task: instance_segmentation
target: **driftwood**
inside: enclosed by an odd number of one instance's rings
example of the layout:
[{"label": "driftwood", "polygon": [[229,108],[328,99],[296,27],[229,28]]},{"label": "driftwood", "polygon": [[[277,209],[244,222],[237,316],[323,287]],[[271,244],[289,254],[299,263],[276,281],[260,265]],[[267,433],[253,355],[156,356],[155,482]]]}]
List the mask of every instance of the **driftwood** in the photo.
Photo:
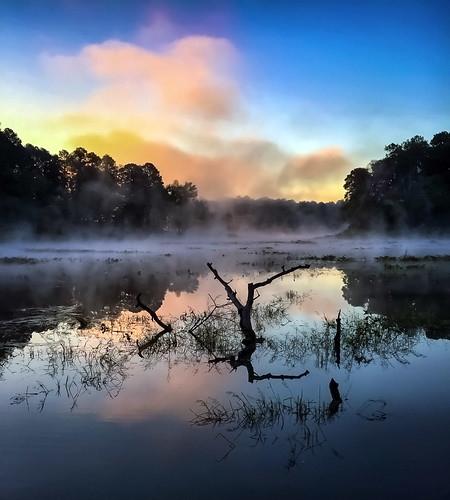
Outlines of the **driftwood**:
[{"label": "driftwood", "polygon": [[[248,289],[246,302],[242,303],[237,296],[236,291],[232,289],[229,282],[225,281],[211,263],[206,264],[215,277],[223,286],[231,303],[235,306],[238,312],[240,329],[243,335],[243,347],[237,354],[224,357],[217,357],[199,337],[195,331],[210,319],[217,310],[229,304],[218,305],[212,298],[213,306],[210,311],[199,317],[187,331],[212,357],[209,363],[227,362],[234,371],[240,366],[244,366],[247,370],[249,383],[260,380],[279,379],[283,380],[294,379],[299,379],[309,374],[308,370],[298,375],[275,374],[269,373],[261,375],[256,374],[251,359],[256,348],[263,340],[256,337],[251,318],[252,309],[254,302],[259,295],[255,297],[255,292],[260,288],[268,285],[278,278],[300,269],[308,269],[310,265],[299,265],[286,269],[282,266],[282,271],[260,282],[248,283],[247,288]],[[142,352],[155,344],[164,335],[173,331],[172,326],[160,319],[156,312],[140,300],[142,295],[138,293],[136,306],[148,312],[153,320],[161,327],[161,331],[152,336],[149,340],[142,343],[137,342],[138,353],[142,358]]]}]

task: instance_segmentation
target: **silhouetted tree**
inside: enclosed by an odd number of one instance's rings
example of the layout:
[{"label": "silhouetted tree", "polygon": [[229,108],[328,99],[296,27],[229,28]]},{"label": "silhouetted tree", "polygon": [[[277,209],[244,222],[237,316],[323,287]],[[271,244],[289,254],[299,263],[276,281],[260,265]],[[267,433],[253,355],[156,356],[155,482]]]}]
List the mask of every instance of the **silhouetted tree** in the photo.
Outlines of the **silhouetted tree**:
[{"label": "silhouetted tree", "polygon": [[450,185],[450,134],[445,131],[435,135],[429,144],[422,136],[415,136],[401,144],[391,144],[385,147],[386,154],[383,159],[372,161],[366,169],[360,168],[352,170],[345,180],[345,209],[352,230],[366,230],[383,228],[389,231],[405,229],[427,230],[432,229],[446,230],[450,221],[450,203],[448,197],[448,189]]}]

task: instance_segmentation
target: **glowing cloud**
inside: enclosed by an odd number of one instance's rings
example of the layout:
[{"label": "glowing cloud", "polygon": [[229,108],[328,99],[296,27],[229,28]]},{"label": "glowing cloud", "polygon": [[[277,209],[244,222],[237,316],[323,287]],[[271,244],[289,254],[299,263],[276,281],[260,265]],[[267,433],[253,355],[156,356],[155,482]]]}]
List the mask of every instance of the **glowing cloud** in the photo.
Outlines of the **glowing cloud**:
[{"label": "glowing cloud", "polygon": [[170,44],[161,52],[151,51],[133,44],[115,40],[85,46],[78,54],[72,56],[62,55],[45,55],[43,59],[46,67],[56,75],[71,78],[75,75],[91,78],[101,86],[92,93],[87,104],[93,111],[106,111],[108,105],[114,106],[119,102],[126,105],[126,109],[130,112],[134,110],[150,112],[156,108],[211,120],[232,118],[238,104],[238,89],[228,75],[231,66],[236,59],[237,53],[231,43],[225,39],[201,36],[190,36],[178,40]]},{"label": "glowing cloud", "polygon": [[158,167],[167,182],[177,179],[181,181],[191,180],[198,186],[202,196],[208,198],[220,198],[229,196],[278,197],[282,196],[297,199],[315,199],[321,201],[329,201],[340,197],[340,175],[350,165],[350,161],[337,149],[328,149],[303,157],[291,156],[280,150],[273,142],[260,140],[231,140],[216,146],[218,152],[214,155],[194,154],[162,142],[145,140],[138,135],[127,131],[116,130],[106,134],[87,134],[73,137],[70,142],[71,147],[81,146],[102,154],[109,153],[121,163],[131,162],[142,163],[151,159]]}]

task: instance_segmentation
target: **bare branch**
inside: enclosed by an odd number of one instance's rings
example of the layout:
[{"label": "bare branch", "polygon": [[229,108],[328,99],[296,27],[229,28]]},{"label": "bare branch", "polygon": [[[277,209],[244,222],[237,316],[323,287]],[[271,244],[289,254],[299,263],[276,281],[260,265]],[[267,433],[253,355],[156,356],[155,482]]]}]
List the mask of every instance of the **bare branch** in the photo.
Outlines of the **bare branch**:
[{"label": "bare branch", "polygon": [[155,321],[161,328],[167,332],[172,332],[172,326],[169,324],[164,323],[153,310],[141,301],[141,294],[140,292],[137,296],[137,302],[136,307],[139,307],[149,313],[153,321]]},{"label": "bare branch", "polygon": [[220,282],[225,289],[228,297],[230,301],[234,304],[238,311],[244,307],[237,297],[236,291],[234,291],[230,286],[230,282],[226,282],[219,274],[217,270],[213,267],[212,263],[207,263],[207,266],[213,274],[215,278]]},{"label": "bare branch", "polygon": [[142,353],[143,351],[151,347],[157,343],[160,337],[161,337],[165,334],[168,333],[167,330],[161,330],[163,331],[159,332],[146,341],[140,344],[138,340],[136,340],[136,344],[138,349],[138,355],[143,358]]},{"label": "bare branch", "polygon": [[269,284],[276,279],[300,269],[307,269],[311,266],[308,264],[300,265],[296,266],[286,269],[285,269],[283,265],[282,270],[282,271],[268,278],[264,281],[251,284],[253,289],[257,289],[257,288],[265,286]]}]

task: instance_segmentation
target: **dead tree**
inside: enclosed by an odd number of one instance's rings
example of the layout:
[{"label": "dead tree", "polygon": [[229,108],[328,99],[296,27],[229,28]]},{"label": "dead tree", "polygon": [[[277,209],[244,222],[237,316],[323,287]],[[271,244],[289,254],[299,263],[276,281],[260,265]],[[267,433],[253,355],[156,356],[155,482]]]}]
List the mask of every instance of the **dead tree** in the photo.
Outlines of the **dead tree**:
[{"label": "dead tree", "polygon": [[282,271],[270,277],[263,281],[255,283],[248,283],[247,288],[247,298],[245,303],[243,303],[237,298],[237,293],[230,285],[231,281],[225,281],[219,274],[217,270],[213,267],[212,263],[207,263],[207,266],[213,274],[215,279],[219,281],[225,289],[228,297],[232,304],[236,307],[239,317],[239,324],[244,338],[243,343],[253,343],[257,341],[257,338],[252,325],[251,315],[254,302],[257,297],[255,297],[255,292],[260,288],[270,284],[276,279],[300,269],[306,269],[310,267],[309,265],[299,265],[286,269],[282,266]]},{"label": "dead tree", "polygon": [[236,291],[232,289],[230,285],[231,281],[225,281],[211,263],[207,263],[207,267],[210,269],[214,276],[223,286],[231,303],[236,307],[239,317],[239,323],[243,338],[244,347],[238,354],[219,358],[215,357],[209,362],[215,364],[221,362],[228,362],[234,371],[240,366],[244,366],[247,370],[248,376],[248,380],[251,384],[255,381],[271,379],[298,379],[308,375],[308,370],[298,375],[274,375],[270,373],[259,375],[256,374],[252,363],[251,358],[257,346],[263,340],[257,338],[252,323],[251,315],[254,302],[259,296],[255,298],[255,291],[260,288],[270,284],[276,279],[300,269],[306,269],[310,267],[309,265],[299,265],[286,269],[282,266],[282,271],[270,277],[263,281],[255,283],[248,283],[247,288],[247,299],[244,305],[238,298]]},{"label": "dead tree", "polygon": [[137,302],[136,306],[148,312],[154,322],[155,322],[163,329],[154,335],[149,339],[141,344],[140,344],[138,340],[136,342],[139,356],[142,357],[142,352],[152,346],[158,341],[160,337],[167,333],[171,333],[173,330],[172,326],[163,322],[154,311],[141,300],[141,293],[139,293],[136,298]]}]

